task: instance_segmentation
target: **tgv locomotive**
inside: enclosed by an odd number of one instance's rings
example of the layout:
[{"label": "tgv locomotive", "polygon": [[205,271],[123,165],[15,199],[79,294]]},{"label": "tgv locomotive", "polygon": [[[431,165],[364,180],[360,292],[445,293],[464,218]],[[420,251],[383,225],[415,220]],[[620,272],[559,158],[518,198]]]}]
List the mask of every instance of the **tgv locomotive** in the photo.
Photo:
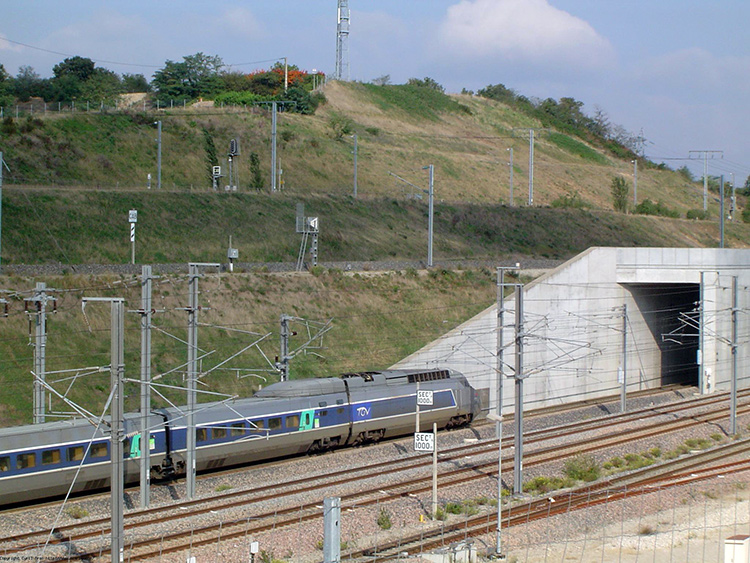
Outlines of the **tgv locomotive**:
[{"label": "tgv locomotive", "polygon": [[[384,438],[408,434],[415,430],[416,389],[433,391],[433,406],[420,406],[420,425],[422,429],[459,427],[470,423],[481,411],[479,395],[462,374],[452,370],[391,370],[345,374],[340,377],[279,382],[262,389],[251,398],[219,403],[198,404],[194,416],[196,431],[196,458],[198,471],[299,454],[319,452],[334,448],[377,442]],[[72,492],[102,489],[110,484],[110,440],[109,425],[96,429],[88,420],[71,420],[0,429],[0,506],[66,494],[74,481]],[[154,410],[149,419],[148,440],[141,440],[141,414],[133,413],[125,415],[125,483],[139,482],[141,448],[150,447],[151,473],[154,478],[176,477],[185,472],[186,446],[186,421],[184,408]]]}]

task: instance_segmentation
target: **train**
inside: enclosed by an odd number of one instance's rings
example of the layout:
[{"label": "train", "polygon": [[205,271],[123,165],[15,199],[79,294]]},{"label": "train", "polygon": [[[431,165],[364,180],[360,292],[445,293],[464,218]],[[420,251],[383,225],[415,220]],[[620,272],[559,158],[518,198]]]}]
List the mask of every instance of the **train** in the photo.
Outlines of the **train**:
[{"label": "train", "polygon": [[[443,430],[468,425],[483,413],[481,395],[461,373],[451,369],[428,370],[392,370],[349,373],[334,377],[282,381],[267,386],[248,398],[197,405],[194,411],[196,438],[196,471],[202,471],[303,454],[313,454],[347,446],[358,446],[414,432],[417,390],[432,391],[432,406],[420,406],[420,429],[432,429],[434,422]],[[87,419],[74,419],[0,429],[0,506],[15,505],[108,488],[111,474],[109,419],[97,428]],[[147,439],[142,439],[141,413],[127,413],[124,417],[124,479],[126,484],[139,483],[141,448],[149,447],[152,479],[177,478],[185,473],[187,432],[185,407],[153,409],[148,418]]]}]

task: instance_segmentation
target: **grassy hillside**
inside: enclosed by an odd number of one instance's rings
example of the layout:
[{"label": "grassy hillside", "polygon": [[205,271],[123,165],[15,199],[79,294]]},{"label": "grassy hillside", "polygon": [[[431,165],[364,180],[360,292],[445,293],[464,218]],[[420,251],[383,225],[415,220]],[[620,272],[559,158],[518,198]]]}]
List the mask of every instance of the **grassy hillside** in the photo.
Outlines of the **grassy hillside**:
[{"label": "grassy hillside", "polygon": [[[132,254],[129,239],[128,209],[137,209],[136,254],[137,263],[225,262],[230,235],[242,262],[296,261],[301,239],[295,231],[296,203],[304,203],[306,216],[319,216],[321,232],[319,250],[320,261],[425,260],[427,241],[427,208],[424,202],[391,198],[353,200],[350,196],[310,196],[283,194],[235,194],[213,193],[90,191],[65,189],[43,190],[12,188],[3,190],[3,264],[79,263],[129,263]],[[567,258],[592,246],[718,246],[718,228],[715,222],[635,216],[592,210],[511,207],[495,204],[437,203],[435,210],[434,256],[436,260],[473,259],[494,260],[509,253],[560,259]],[[727,246],[743,246],[750,237],[750,224],[727,224]]]},{"label": "grassy hillside", "polygon": [[[332,330],[323,338],[322,347],[296,357],[291,363],[292,378],[334,375],[348,371],[384,368],[416,350],[495,302],[494,272],[435,270],[424,276],[412,270],[388,274],[351,274],[328,272],[314,277],[309,274],[234,274],[208,275],[200,280],[199,342],[202,371],[207,372],[263,335],[271,333],[260,345],[271,362],[279,353],[279,316],[283,314],[324,322],[332,319]],[[90,277],[67,275],[45,279],[57,299],[57,313],[48,314],[46,360],[49,381],[59,380],[54,387],[63,394],[79,375],[68,396],[98,414],[109,392],[109,373],[90,368],[109,365],[110,330],[108,305],[89,303],[83,316],[80,297],[115,296],[126,298],[126,311],[139,308],[140,280],[128,277]],[[29,345],[28,322],[22,303],[34,287],[33,280],[15,277],[3,279],[3,288],[10,290],[11,312],[8,318],[0,319],[0,426],[31,422],[33,350]],[[161,385],[182,386],[185,361],[188,293],[187,276],[162,276],[154,282],[154,330],[152,334],[153,374]],[[251,349],[202,378],[201,390],[243,396],[278,378],[257,350]],[[126,314],[125,355],[126,377],[138,379],[140,366],[140,316],[134,313]],[[289,340],[293,351],[308,339],[304,324],[295,321],[291,328],[298,333]],[[130,383],[127,392],[127,410],[137,410],[139,398],[137,386]],[[179,404],[185,404],[184,393],[160,386],[157,390]],[[54,410],[71,411],[55,398]],[[216,400],[216,396],[202,395],[202,400]],[[166,404],[154,394],[155,405]]]},{"label": "grassy hillside", "polygon": [[[114,264],[130,262],[128,209],[137,209],[136,262],[143,263],[225,262],[230,235],[242,262],[293,262],[301,241],[295,230],[296,204],[304,203],[306,215],[320,217],[320,261],[426,260],[427,249],[427,202],[410,197],[428,187],[425,165],[435,164],[435,260],[476,259],[495,261],[518,255],[564,259],[593,246],[718,246],[717,204],[712,198],[709,220],[699,221],[628,215],[612,212],[611,181],[617,174],[631,182],[632,164],[560,132],[540,136],[535,148],[534,207],[518,206],[527,198],[528,142],[519,130],[540,124],[498,102],[471,96],[449,96],[416,88],[334,83],[325,86],[326,103],[312,116],[284,114],[279,117],[279,155],[283,173],[282,191],[269,194],[270,120],[267,110],[227,110],[197,107],[153,113],[46,115],[3,120],[0,130],[0,147],[12,172],[5,171],[2,205],[2,264]],[[294,359],[293,377],[322,376],[346,371],[386,367],[438,337],[495,301],[493,272],[434,270],[422,275],[412,270],[381,275],[345,275],[337,271],[278,276],[259,272],[211,276],[201,280],[201,350],[212,353],[203,360],[204,372],[261,335],[270,334],[263,344],[265,356],[278,355],[278,326],[281,313],[321,321],[333,319],[334,330],[324,339],[326,348]],[[70,274],[44,280],[58,299],[58,313],[49,316],[48,372],[109,364],[109,316],[104,307],[90,306],[85,319],[80,308],[81,296],[123,296],[130,310],[138,309],[139,280],[127,277],[83,277]],[[0,291],[10,302],[11,316],[0,320],[0,425],[30,421],[32,352],[23,300],[32,293],[36,279],[0,275]],[[185,349],[187,283],[184,275],[159,278],[155,290],[155,373],[167,373],[160,382],[181,386]],[[702,205],[702,188],[676,173],[644,165],[639,170],[638,195],[678,211],[683,216]],[[207,389],[246,396],[261,382],[274,380],[259,352],[247,352],[206,378]],[[239,193],[212,192],[207,177],[207,141],[210,137],[222,154],[233,137],[241,141]],[[108,374],[93,372],[73,387],[70,394],[96,413],[108,393]],[[126,368],[128,377],[138,377],[138,316],[127,317]],[[163,190],[146,190],[146,174],[156,172],[155,119],[163,121]],[[727,223],[726,246],[745,247],[750,243],[750,224]],[[250,190],[250,153],[259,154],[266,189]],[[509,206],[508,150],[514,148],[515,207]],[[358,139],[358,199],[352,197],[354,133]],[[57,386],[62,392],[75,372],[65,372]],[[131,386],[127,408],[136,409],[137,391]],[[181,403],[181,393],[164,389],[164,393]]]},{"label": "grassy hillside", "polygon": [[[424,88],[331,82],[323,88],[327,100],[312,117],[289,113],[279,114],[277,143],[284,191],[297,195],[340,195],[353,193],[353,133],[358,135],[358,193],[367,197],[400,197],[415,189],[396,179],[389,171],[420,187],[427,188],[426,164],[435,164],[435,190],[438,200],[483,203],[509,202],[508,148],[514,148],[514,187],[516,204],[526,202],[528,187],[528,137],[524,128],[541,126],[539,122],[496,101],[468,95],[450,96]],[[265,109],[229,110],[203,105],[151,113],[67,114],[41,114],[5,120],[0,128],[0,146],[12,171],[5,173],[5,184],[57,185],[145,190],[147,173],[156,174],[155,119],[163,122],[163,183],[164,189],[207,192],[210,187],[207,164],[207,135],[213,141],[224,169],[230,138],[239,138],[242,153],[233,164],[238,167],[241,191],[250,189],[250,153],[258,153],[266,190],[270,189],[270,113]],[[549,205],[566,195],[578,194],[582,205],[612,209],[611,179],[619,174],[632,183],[633,164],[563,133],[553,132],[537,135],[535,148],[534,205]],[[658,169],[644,161],[639,168],[638,200],[661,201],[685,216],[687,210],[702,207],[702,187],[674,172]],[[711,201],[711,214],[715,219],[718,205]]]}]

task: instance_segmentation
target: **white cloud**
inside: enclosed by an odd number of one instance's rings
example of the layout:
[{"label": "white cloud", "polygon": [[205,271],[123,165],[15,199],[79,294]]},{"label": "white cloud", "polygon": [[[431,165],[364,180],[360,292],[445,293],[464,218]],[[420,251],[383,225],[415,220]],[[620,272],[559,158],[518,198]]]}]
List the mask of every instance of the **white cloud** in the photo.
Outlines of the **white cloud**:
[{"label": "white cloud", "polygon": [[22,52],[23,48],[21,45],[15,44],[7,41],[7,35],[0,33],[0,51]]},{"label": "white cloud", "polygon": [[449,8],[439,31],[442,45],[455,57],[499,60],[513,64],[530,64],[545,67],[553,67],[563,64],[567,70],[581,71],[599,69],[611,64],[614,59],[612,46],[585,21],[550,5],[548,0],[462,0]]}]

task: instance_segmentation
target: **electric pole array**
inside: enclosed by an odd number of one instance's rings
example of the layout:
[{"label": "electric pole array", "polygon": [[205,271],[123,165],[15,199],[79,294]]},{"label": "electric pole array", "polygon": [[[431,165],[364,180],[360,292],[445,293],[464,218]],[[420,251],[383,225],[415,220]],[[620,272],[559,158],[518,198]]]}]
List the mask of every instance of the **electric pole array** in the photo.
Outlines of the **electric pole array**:
[{"label": "electric pole array", "polygon": [[271,192],[277,192],[277,101],[272,101],[272,120],[271,143],[271,158],[272,162],[271,164],[272,168],[271,175]]},{"label": "electric pole array", "polygon": [[82,298],[82,308],[85,314],[85,307],[88,302],[109,302],[111,307],[111,359],[110,364],[111,386],[111,402],[110,406],[111,420],[110,436],[111,440],[110,452],[111,458],[111,561],[123,563],[124,557],[124,475],[123,471],[124,445],[124,304],[124,298],[93,298]]},{"label": "electric pole array", "polygon": [[349,47],[348,43],[349,35],[350,15],[349,11],[348,0],[338,0],[337,23],[336,66],[335,64],[334,80],[349,81]]},{"label": "electric pole array", "polygon": [[712,159],[717,155],[721,158],[723,158],[723,150],[689,150],[689,158],[693,159],[692,154],[701,155],[704,161],[703,182],[704,180],[703,203],[703,210],[707,212],[708,185],[707,164],[709,157]]},{"label": "electric pole array", "polygon": [[187,405],[186,476],[186,493],[189,500],[195,497],[196,466],[196,434],[194,414],[196,403],[196,392],[198,364],[198,313],[200,309],[198,302],[198,281],[201,276],[199,269],[205,267],[220,267],[219,263],[189,263],[189,281],[188,332],[187,386]]},{"label": "electric pole array", "polygon": [[0,151],[0,274],[2,271],[2,248],[1,244],[2,240],[2,195],[3,173],[3,166],[9,171],[11,170],[8,167],[3,158],[3,153],[4,152]]},{"label": "electric pole array", "polygon": [[428,209],[428,254],[427,267],[429,268],[433,266],[433,239],[434,231],[433,227],[434,221],[434,165],[431,164],[423,168],[429,169]]},{"label": "electric pole array", "polygon": [[162,169],[162,121],[158,121],[153,124],[157,125],[157,140],[156,138],[157,146],[157,189],[161,189],[162,185],[161,181],[162,173],[161,175]]},{"label": "electric pole array", "polygon": [[623,349],[622,356],[622,367],[621,365],[622,372],[621,395],[621,413],[627,412],[626,411],[627,370],[627,325],[628,321],[627,304],[623,304],[623,338],[622,345]]},{"label": "electric pole array", "polygon": [[34,297],[26,301],[26,311],[35,328],[34,347],[33,423],[38,424],[46,421],[46,401],[45,392],[46,370],[46,348],[47,334],[46,325],[47,303],[51,301],[55,303],[54,299],[47,295],[45,282],[37,282]]},{"label": "electric pole array", "polygon": [[149,417],[151,409],[150,387],[151,381],[151,336],[152,302],[152,268],[149,264],[142,266],[141,284],[142,290],[140,314],[141,338],[140,408],[141,430],[139,442],[141,452],[140,477],[140,504],[143,509],[150,505],[150,438]]},{"label": "electric pole array", "polygon": [[280,373],[280,381],[287,381],[289,376],[289,363],[290,359],[289,354],[289,339],[290,335],[289,326],[289,321],[293,318],[283,313],[280,318],[280,356],[278,366]]},{"label": "electric pole array", "polygon": [[358,167],[358,137],[356,133],[352,135],[354,141],[353,156],[353,163],[354,167],[353,178],[353,196],[355,200],[357,198],[358,184],[357,180],[358,172],[357,165]]},{"label": "electric pole array", "polygon": [[[290,361],[295,358],[298,354],[305,352],[309,349],[323,349],[322,338],[332,327],[332,318],[324,323],[312,321],[283,314],[280,317],[280,353],[276,360],[275,367],[279,373],[281,382],[289,380],[289,371]],[[307,341],[293,351],[289,348],[289,337],[299,334],[295,331],[290,330],[290,322],[292,321],[304,323],[307,337]],[[312,343],[317,340],[321,342],[316,346],[312,346]]]},{"label": "electric pole array", "polygon": [[522,135],[528,134],[529,138],[529,185],[527,206],[533,206],[533,192],[534,182],[533,178],[534,174],[534,147],[535,133],[536,131],[550,133],[550,128],[526,128],[522,129],[513,129],[512,133],[515,137],[517,130]]},{"label": "electric pole array", "polygon": [[515,339],[515,370],[514,374],[515,386],[515,407],[514,411],[515,425],[515,432],[514,443],[515,447],[514,464],[514,494],[522,494],[523,474],[523,381],[526,377],[523,372],[523,345],[524,341],[523,314],[523,284],[516,284]]},{"label": "electric pole array", "polygon": [[513,148],[508,148],[510,155],[509,169],[510,175],[510,186],[509,203],[511,207],[514,205],[513,180],[514,171],[513,168]]}]

